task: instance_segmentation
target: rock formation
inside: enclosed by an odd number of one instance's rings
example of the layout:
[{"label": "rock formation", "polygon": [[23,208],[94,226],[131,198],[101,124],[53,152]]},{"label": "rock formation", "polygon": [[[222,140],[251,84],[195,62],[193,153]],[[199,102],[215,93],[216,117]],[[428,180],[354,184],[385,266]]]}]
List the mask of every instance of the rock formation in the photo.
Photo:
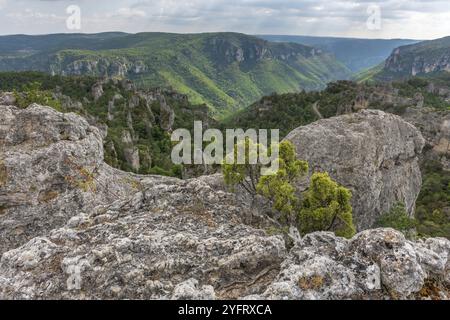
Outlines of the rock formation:
[{"label": "rock formation", "polygon": [[338,182],[351,190],[353,194],[352,204],[355,223],[360,231],[372,227],[378,216],[389,211],[396,202],[404,202],[409,213],[413,215],[416,200],[421,188],[421,174],[418,162],[418,157],[422,151],[424,144],[424,140],[420,132],[413,126],[397,116],[374,110],[363,110],[359,113],[355,113],[318,121],[312,124],[298,128],[290,133],[286,138],[296,146],[298,157],[308,161],[312,170],[328,172]]},{"label": "rock formation", "polygon": [[[281,235],[271,235],[255,222],[259,214],[237,195],[225,191],[220,174],[185,180],[154,176],[140,176],[114,170],[103,163],[102,138],[97,129],[75,114],[62,114],[46,107],[33,105],[23,110],[9,106],[0,106],[0,228],[1,242],[0,275],[0,299],[196,299],[253,298],[324,299],[371,298],[376,299],[407,298],[429,298],[448,299],[450,242],[444,238],[415,242],[407,241],[400,233],[391,229],[366,230],[348,241],[327,233],[316,233],[305,236],[290,249]],[[404,134],[415,134],[408,126],[398,123]],[[366,113],[367,118],[382,116],[395,122],[389,115]]]},{"label": "rock formation", "polygon": [[422,156],[424,161],[435,160],[441,162],[445,170],[450,170],[450,111],[438,111],[428,108],[424,108],[420,109],[416,108],[407,108],[405,112],[402,114],[402,118],[414,125],[421,131],[426,141],[426,146]]},{"label": "rock formation", "polygon": [[[86,120],[74,114],[61,114],[50,108],[31,104],[25,111],[12,106],[2,106],[0,114],[0,171],[2,172],[0,182],[0,253],[22,244],[31,238],[63,225],[73,216],[81,212],[85,212],[102,203],[107,203],[133,191],[133,177],[103,164],[103,147],[102,136],[97,128],[89,125]],[[128,178],[131,183],[124,183]]]},{"label": "rock formation", "polygon": [[402,234],[392,229],[376,229],[362,232],[350,240],[336,238],[333,234],[321,232],[309,234],[296,244],[282,264],[280,273],[263,294],[245,298],[250,299],[363,299],[422,298],[449,299],[448,290],[439,290],[439,280],[433,280],[441,278],[448,284],[449,278],[449,241],[445,239],[430,239],[415,243],[406,241]]},{"label": "rock formation", "polygon": [[0,105],[13,105],[16,103],[16,99],[13,93],[9,92],[1,92],[0,95]]}]

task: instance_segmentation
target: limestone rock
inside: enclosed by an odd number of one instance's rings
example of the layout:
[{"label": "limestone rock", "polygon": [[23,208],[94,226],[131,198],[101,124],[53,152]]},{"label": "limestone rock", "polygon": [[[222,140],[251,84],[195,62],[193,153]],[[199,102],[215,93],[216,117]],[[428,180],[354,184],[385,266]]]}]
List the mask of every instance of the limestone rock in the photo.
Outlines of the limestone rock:
[{"label": "limestone rock", "polygon": [[91,93],[95,101],[99,100],[103,95],[104,92],[103,89],[102,83],[96,83],[91,89]]},{"label": "limestone rock", "polygon": [[[425,246],[431,250],[423,250],[425,243],[415,243],[407,241],[402,234],[392,229],[377,229],[365,231],[357,235],[351,241],[335,237],[332,233],[319,232],[308,235],[292,249],[288,257],[283,263],[280,273],[277,278],[262,295],[250,296],[245,298],[252,299],[382,299],[432,298],[427,296],[420,297],[419,293],[425,287],[425,283],[434,279],[439,279],[448,275],[448,258],[450,241],[446,239],[427,239]],[[445,282],[441,282],[440,298],[449,299],[449,294],[445,287]],[[431,268],[427,265],[437,261],[438,268]]]},{"label": "limestone rock", "polygon": [[16,103],[16,98],[13,93],[9,92],[0,92],[0,105],[15,105]]},{"label": "limestone rock", "polygon": [[48,107],[43,107],[35,104],[23,110],[12,106],[0,106],[0,191],[0,253],[23,244],[30,239],[62,225],[73,216],[90,209],[99,204],[108,202],[135,191],[131,184],[119,181],[126,176],[132,182],[135,178],[112,168],[103,163],[103,146],[102,137],[98,129],[88,124],[86,120],[72,113],[61,114]]},{"label": "limestone rock", "polygon": [[361,112],[317,121],[312,124],[295,129],[285,139],[294,143],[299,158],[307,160],[312,170],[329,172],[332,178],[352,191],[353,195],[352,202],[354,219],[359,231],[372,227],[378,216],[388,211],[397,202],[405,202],[409,215],[414,213],[415,202],[420,191],[422,182],[418,159],[424,145],[424,140],[421,134],[415,127],[394,115],[375,110],[362,110]]},{"label": "limestone rock", "polygon": [[407,108],[402,117],[404,119],[408,122],[416,126],[421,132],[426,140],[426,147],[422,156],[421,157],[423,161],[435,160],[440,161],[446,170],[450,170],[450,111],[438,111],[428,108],[417,109],[419,108]]}]

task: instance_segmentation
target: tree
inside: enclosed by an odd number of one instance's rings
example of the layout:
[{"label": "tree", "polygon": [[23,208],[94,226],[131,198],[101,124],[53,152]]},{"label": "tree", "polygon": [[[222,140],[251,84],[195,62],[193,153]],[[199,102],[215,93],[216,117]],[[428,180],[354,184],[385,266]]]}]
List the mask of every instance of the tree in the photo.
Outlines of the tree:
[{"label": "tree", "polygon": [[304,192],[304,199],[299,214],[299,229],[302,235],[317,231],[334,231],[336,235],[349,238],[355,234],[355,228],[352,217],[352,209],[350,201],[352,196],[349,190],[339,185],[329,177],[328,173],[315,173],[311,178],[310,188]]},{"label": "tree", "polygon": [[298,207],[300,201],[296,194],[296,190],[294,183],[297,179],[304,176],[308,173],[309,167],[307,161],[297,160],[296,158],[295,149],[292,143],[288,141],[284,141],[279,144],[279,170],[273,175],[262,176],[257,185],[257,189],[258,193],[271,200],[273,204],[273,208],[279,211],[283,214],[283,217],[291,222],[295,222],[295,215],[293,214]]},{"label": "tree", "polygon": [[[273,208],[282,214],[280,222],[285,225],[297,225],[301,233],[305,234],[317,231],[334,231],[338,236],[351,237],[356,233],[352,218],[351,195],[350,191],[334,182],[327,173],[313,173],[309,189],[303,193],[303,199],[299,199],[298,192],[295,186],[295,181],[308,173],[308,162],[296,159],[295,149],[291,142],[284,141],[279,144],[278,170],[271,175],[260,176],[261,165],[252,165],[248,163],[251,141],[246,141],[246,164],[223,164],[223,173],[226,184],[233,186],[240,185],[253,196],[259,194],[270,200]],[[236,160],[237,149],[235,145],[234,154]]]},{"label": "tree", "polygon": [[51,91],[41,89],[42,85],[38,82],[31,82],[33,83],[23,86],[22,92],[13,91],[15,96],[19,107],[24,108],[28,107],[30,104],[35,103],[42,105],[51,107],[56,110],[61,112],[62,110],[61,102],[53,97],[53,95]]},{"label": "tree", "polygon": [[376,227],[393,228],[407,235],[417,226],[417,221],[409,216],[403,203],[396,203],[389,212],[382,215],[378,218],[375,224]]},{"label": "tree", "polygon": [[[299,200],[295,193],[296,189],[293,184],[295,180],[304,175],[308,172],[308,163],[305,161],[297,160],[294,147],[291,142],[285,141],[281,142],[278,146],[279,154],[277,161],[279,166],[277,171],[270,175],[261,176],[261,170],[263,166],[259,164],[250,164],[249,161],[252,150],[261,150],[259,145],[255,145],[248,138],[245,143],[245,164],[236,164],[238,145],[234,147],[234,155],[235,163],[231,164],[224,163],[222,167],[225,181],[227,185],[233,186],[240,185],[253,196],[260,194],[272,201],[273,208],[281,212],[284,218],[289,220],[294,217],[293,213],[298,207]],[[253,147],[258,147],[258,149],[252,148]]]},{"label": "tree", "polygon": [[[257,152],[259,145],[255,144],[251,139],[246,138],[244,142],[239,143],[234,146],[233,157],[233,162],[231,163],[223,162],[222,169],[226,185],[233,187],[233,188],[238,185],[245,189],[250,195],[255,196],[257,193],[257,184],[261,176],[261,170],[262,166],[259,164],[252,164],[250,160],[252,157],[257,156]],[[244,163],[238,163],[238,153],[240,147],[244,147],[244,156],[245,158]]]}]

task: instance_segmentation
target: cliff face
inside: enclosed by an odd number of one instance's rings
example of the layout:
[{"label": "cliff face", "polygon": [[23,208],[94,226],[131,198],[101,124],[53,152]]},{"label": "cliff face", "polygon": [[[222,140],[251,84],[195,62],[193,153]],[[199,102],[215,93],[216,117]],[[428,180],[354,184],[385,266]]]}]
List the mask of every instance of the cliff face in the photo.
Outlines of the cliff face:
[{"label": "cliff face", "polygon": [[390,57],[386,60],[383,72],[392,76],[390,77],[400,77],[420,75],[443,71],[450,72],[450,37],[430,41],[426,41],[411,45],[400,47],[394,50]]},{"label": "cliff face", "polygon": [[255,63],[259,61],[275,59],[285,61],[294,60],[298,57],[309,58],[324,54],[321,50],[312,47],[299,44],[289,43],[272,43],[261,39],[253,38],[242,38],[234,37],[230,34],[228,35],[223,35],[211,36],[207,41],[204,50],[210,53],[215,61],[230,63],[237,62],[241,63],[246,62],[251,63]]},{"label": "cliff face", "polygon": [[102,137],[97,128],[91,126],[82,118],[73,114],[62,114],[46,107],[33,105],[23,110],[9,106],[0,106],[0,251],[0,299],[210,299],[239,298],[286,299],[409,298],[449,298],[446,288],[450,283],[450,241],[443,239],[411,242],[392,229],[366,230],[348,241],[328,233],[313,233],[301,239],[292,234],[293,248],[288,247],[281,235],[269,235],[263,228],[272,226],[262,213],[235,194],[226,191],[220,175],[184,180],[154,176],[140,176],[115,170],[103,163]]},{"label": "cliff face", "polygon": [[12,106],[2,106],[0,117],[0,165],[2,173],[0,187],[0,253],[21,245],[33,237],[47,232],[66,223],[68,219],[78,212],[86,212],[101,203],[107,203],[134,190],[131,176],[128,184],[119,180],[129,176],[104,164],[103,157],[102,136],[97,128],[89,125],[86,120],[73,114],[61,114],[48,107],[33,105],[24,111]]},{"label": "cliff face", "polygon": [[421,157],[423,162],[434,160],[440,162],[445,170],[450,170],[450,111],[443,111],[439,112],[435,110],[424,108],[425,109],[408,108],[402,116],[402,118],[419,128],[426,140],[426,146]]}]

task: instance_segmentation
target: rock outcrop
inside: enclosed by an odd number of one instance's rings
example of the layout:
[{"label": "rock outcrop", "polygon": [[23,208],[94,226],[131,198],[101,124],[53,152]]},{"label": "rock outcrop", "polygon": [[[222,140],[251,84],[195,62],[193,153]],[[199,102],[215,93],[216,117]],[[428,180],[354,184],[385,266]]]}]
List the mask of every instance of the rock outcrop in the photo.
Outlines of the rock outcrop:
[{"label": "rock outcrop", "polygon": [[16,98],[13,93],[9,92],[0,92],[0,105],[15,105],[16,101]]},{"label": "rock outcrop", "polygon": [[[294,247],[282,265],[280,273],[263,294],[259,295],[246,297],[246,299],[302,299],[314,300],[321,299],[404,299],[408,298],[427,299],[449,299],[449,291],[445,288],[449,282],[449,259],[450,242],[445,239],[431,239],[414,243],[406,240],[402,234],[392,229],[376,229],[362,232],[350,240],[339,238],[330,233],[319,232],[307,235]],[[443,279],[444,284],[436,279]]]},{"label": "rock outcrop", "polygon": [[271,235],[254,222],[259,213],[238,195],[225,191],[220,174],[185,180],[154,176],[139,176],[114,170],[103,163],[101,135],[82,118],[73,114],[62,114],[46,107],[33,105],[24,110],[9,106],[0,106],[0,144],[1,148],[0,185],[1,214],[0,299],[255,299],[336,299],[359,298],[367,299],[424,298],[448,299],[450,280],[450,241],[442,238],[416,242],[407,241],[402,234],[391,229],[366,230],[348,241],[329,233],[314,233],[297,240],[291,250],[281,235]]},{"label": "rock outcrop", "polygon": [[86,212],[100,204],[109,202],[133,192],[134,188],[133,177],[105,165],[103,161],[103,147],[102,136],[97,128],[89,125],[87,121],[74,114],[61,114],[50,108],[37,105],[32,105],[25,110],[12,106],[0,106],[0,169],[1,173],[0,186],[0,253],[18,246],[36,236],[63,225],[73,216],[81,212]]},{"label": "rock outcrop", "polygon": [[313,171],[326,171],[338,182],[351,190],[353,194],[352,204],[355,223],[360,231],[372,227],[378,216],[386,212],[397,202],[404,202],[408,211],[413,216],[416,200],[421,188],[421,174],[418,162],[418,157],[421,153],[424,145],[424,140],[420,132],[412,125],[404,121],[400,117],[375,110],[364,110],[360,112],[318,121],[312,124],[298,128],[290,133],[285,139],[294,143],[297,150],[298,157],[308,161]]},{"label": "rock outcrop", "polygon": [[428,108],[407,108],[405,112],[402,114],[402,118],[414,125],[420,130],[426,140],[426,145],[422,157],[423,161],[435,160],[441,162],[444,169],[446,170],[450,170],[450,111],[438,111]]}]

